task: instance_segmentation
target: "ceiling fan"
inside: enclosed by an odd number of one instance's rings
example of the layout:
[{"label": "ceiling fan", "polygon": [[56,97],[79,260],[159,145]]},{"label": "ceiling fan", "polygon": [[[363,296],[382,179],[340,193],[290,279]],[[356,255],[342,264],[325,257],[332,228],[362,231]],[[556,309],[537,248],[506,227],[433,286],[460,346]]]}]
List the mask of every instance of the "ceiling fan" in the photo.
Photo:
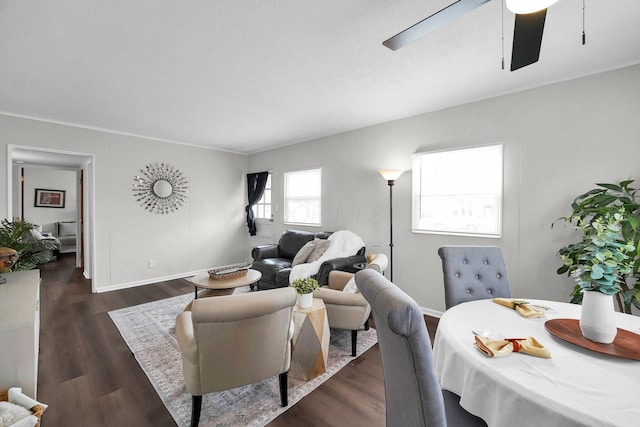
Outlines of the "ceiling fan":
[{"label": "ceiling fan", "polygon": [[[539,57],[547,8],[559,0],[506,0],[507,8],[516,14],[515,21],[512,52],[511,71],[527,66],[538,61]],[[492,0],[459,0],[386,40],[382,44],[390,49],[395,50],[405,46],[442,26],[483,5]]]}]

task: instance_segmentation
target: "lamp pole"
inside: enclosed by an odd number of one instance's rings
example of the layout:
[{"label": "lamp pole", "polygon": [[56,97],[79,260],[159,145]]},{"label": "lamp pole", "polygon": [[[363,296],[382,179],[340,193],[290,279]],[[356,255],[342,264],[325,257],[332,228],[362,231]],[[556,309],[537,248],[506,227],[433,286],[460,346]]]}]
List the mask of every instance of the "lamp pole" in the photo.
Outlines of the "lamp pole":
[{"label": "lamp pole", "polygon": [[387,181],[389,188],[389,201],[390,217],[389,221],[390,237],[390,241],[389,245],[390,251],[390,281],[393,282],[393,216],[392,189],[396,180],[389,180]]},{"label": "lamp pole", "polygon": [[400,176],[404,172],[401,170],[381,170],[379,171],[385,180],[386,180],[389,187],[389,204],[390,216],[389,220],[390,240],[389,246],[390,250],[389,262],[390,276],[390,281],[393,282],[393,202],[392,189],[396,181]]}]

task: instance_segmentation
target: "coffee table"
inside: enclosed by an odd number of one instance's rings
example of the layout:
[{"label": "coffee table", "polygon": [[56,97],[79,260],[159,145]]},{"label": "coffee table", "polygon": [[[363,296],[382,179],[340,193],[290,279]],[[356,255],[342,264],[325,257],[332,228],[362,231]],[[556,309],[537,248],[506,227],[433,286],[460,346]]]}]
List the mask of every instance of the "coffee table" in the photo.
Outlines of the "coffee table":
[{"label": "coffee table", "polygon": [[[261,279],[261,274],[258,270],[248,269],[245,276],[221,280],[215,280],[210,278],[208,271],[201,272],[191,278],[190,281],[194,284],[195,290],[195,299],[203,297],[208,297],[230,295],[234,292],[235,288],[254,284]],[[191,303],[190,303],[185,310],[190,309]],[[204,289],[200,292],[199,294],[199,289]]]}]

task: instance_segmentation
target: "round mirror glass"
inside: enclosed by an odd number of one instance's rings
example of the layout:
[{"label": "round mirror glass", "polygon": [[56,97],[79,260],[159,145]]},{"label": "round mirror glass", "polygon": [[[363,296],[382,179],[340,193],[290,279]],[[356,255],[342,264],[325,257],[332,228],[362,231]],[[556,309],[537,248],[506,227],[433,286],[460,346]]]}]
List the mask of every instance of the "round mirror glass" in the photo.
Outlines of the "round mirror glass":
[{"label": "round mirror glass", "polygon": [[153,189],[154,193],[157,197],[164,198],[169,197],[172,193],[172,187],[171,183],[165,180],[159,180],[154,184]]}]

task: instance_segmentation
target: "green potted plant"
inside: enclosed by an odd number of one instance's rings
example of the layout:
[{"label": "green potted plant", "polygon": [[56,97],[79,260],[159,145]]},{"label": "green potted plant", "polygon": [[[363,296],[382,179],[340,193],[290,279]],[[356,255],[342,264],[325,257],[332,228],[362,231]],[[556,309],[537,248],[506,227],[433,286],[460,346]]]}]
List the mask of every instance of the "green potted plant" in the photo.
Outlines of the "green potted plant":
[{"label": "green potted plant", "polygon": [[[632,305],[640,309],[640,249],[639,245],[640,233],[638,226],[640,215],[640,202],[637,195],[639,189],[631,188],[632,180],[627,180],[616,184],[596,183],[598,187],[576,197],[572,204],[572,214],[558,219],[570,224],[583,233],[581,240],[563,247],[558,253],[564,264],[557,270],[557,274],[566,274],[575,278],[577,283],[571,295],[571,302],[578,303],[582,302],[583,290],[592,288],[608,295],[614,295],[620,311],[630,314]],[[594,258],[596,267],[594,272]]]},{"label": "green potted plant", "polygon": [[[572,302],[583,303],[580,324],[583,336],[596,342],[609,343],[613,341],[617,332],[615,320],[613,298],[617,298],[620,310],[630,313],[632,304],[637,304],[640,300],[640,287],[638,283],[638,267],[640,260],[638,249],[638,205],[635,199],[636,190],[630,187],[631,181],[624,181],[619,184],[597,184],[599,188],[579,196],[574,201],[572,215],[560,219],[571,224],[582,233],[581,241],[565,246],[558,251],[564,265],[557,270],[558,274],[567,274],[577,282],[572,293]],[[635,281],[632,287],[627,282]]]},{"label": "green potted plant", "polygon": [[290,286],[294,287],[298,295],[297,303],[299,308],[310,308],[312,305],[313,295],[313,291],[319,288],[319,284],[317,280],[309,277],[310,278],[304,278],[296,279]]},{"label": "green potted plant", "polygon": [[44,263],[50,260],[51,256],[51,252],[55,247],[55,242],[50,240],[38,240],[31,235],[31,230],[36,229],[35,225],[27,221],[10,221],[4,218],[0,223],[0,247],[15,249],[19,258],[14,262],[5,270],[9,272],[27,270],[33,269],[36,265]]}]

